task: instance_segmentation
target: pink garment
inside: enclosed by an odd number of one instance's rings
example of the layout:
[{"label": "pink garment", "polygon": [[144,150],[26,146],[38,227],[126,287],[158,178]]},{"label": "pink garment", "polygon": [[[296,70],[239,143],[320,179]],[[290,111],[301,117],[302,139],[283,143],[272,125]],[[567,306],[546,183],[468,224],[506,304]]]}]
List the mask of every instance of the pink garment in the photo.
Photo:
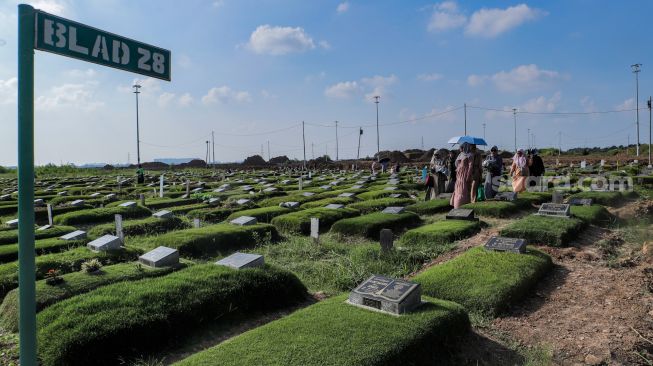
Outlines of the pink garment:
[{"label": "pink garment", "polygon": [[456,164],[456,179],[454,191],[449,204],[455,208],[458,208],[463,205],[471,202],[471,198],[470,194],[471,190],[473,169],[473,155],[461,153],[462,158],[457,159]]},{"label": "pink garment", "polygon": [[513,192],[518,193],[526,191],[526,183],[528,175],[528,171],[527,160],[525,156],[518,157],[517,153],[513,158],[513,162],[511,168],[512,182]]}]

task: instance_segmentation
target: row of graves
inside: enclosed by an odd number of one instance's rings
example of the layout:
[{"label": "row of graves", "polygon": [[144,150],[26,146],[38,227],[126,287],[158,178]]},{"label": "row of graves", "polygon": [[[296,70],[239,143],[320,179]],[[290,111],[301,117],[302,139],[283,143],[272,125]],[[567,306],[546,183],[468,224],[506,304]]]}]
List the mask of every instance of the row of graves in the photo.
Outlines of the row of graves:
[{"label": "row of graves", "polygon": [[[333,365],[428,364],[448,353],[444,342],[469,331],[469,314],[498,315],[525,294],[523,287],[541,280],[552,266],[551,258],[527,244],[561,246],[569,244],[587,225],[608,225],[611,218],[602,204],[613,205],[627,197],[619,192],[502,192],[496,198],[451,209],[447,195],[425,202],[417,171],[388,175],[357,171],[274,172],[257,170],[228,172],[210,170],[147,175],[145,184],[135,185],[134,179],[112,175],[77,178],[67,177],[40,178],[35,182],[36,250],[39,359],[43,365],[110,365],[144,355],[165,355],[178,341],[194,336],[208,323],[241,324],[257,314],[298,308],[289,315],[251,330],[179,360],[178,365],[322,365],[326,356]],[[303,245],[320,246],[324,235],[335,241],[356,237],[378,243],[379,260],[426,249],[443,252],[452,248],[451,244],[475,234],[488,225],[483,219],[496,217],[512,220],[496,237],[440,265],[434,266],[409,279],[370,272],[342,293],[312,304],[301,273],[277,264],[277,257],[265,258],[257,248],[278,245],[292,237],[309,237]],[[0,180],[0,268],[0,326],[9,331],[17,331],[17,189],[15,179]],[[102,298],[103,306],[88,306]]]}]

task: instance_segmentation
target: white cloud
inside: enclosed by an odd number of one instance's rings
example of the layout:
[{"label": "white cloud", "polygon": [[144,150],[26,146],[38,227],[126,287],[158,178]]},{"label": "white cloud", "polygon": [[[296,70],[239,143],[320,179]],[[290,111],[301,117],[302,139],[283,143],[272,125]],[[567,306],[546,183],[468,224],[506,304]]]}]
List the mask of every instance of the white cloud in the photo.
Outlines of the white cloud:
[{"label": "white cloud", "polygon": [[417,79],[423,81],[435,81],[439,80],[443,78],[443,75],[436,73],[432,73],[428,74],[421,74],[417,76]]},{"label": "white cloud", "polygon": [[50,110],[58,108],[71,108],[89,111],[94,111],[105,104],[94,99],[94,92],[98,84],[96,81],[89,81],[85,83],[70,83],[52,87],[46,95],[39,96],[35,102],[35,106],[39,109]]},{"label": "white cloud", "polygon": [[77,69],[72,69],[67,71],[66,74],[68,76],[78,78],[92,78],[96,76],[97,72],[93,69],[90,68],[85,70]]},{"label": "white cloud", "polygon": [[202,103],[206,105],[213,104],[225,104],[233,102],[242,103],[249,102],[251,101],[251,97],[249,93],[245,91],[239,91],[233,90],[227,86],[222,86],[220,87],[214,87],[210,89],[206,95],[202,97]]},{"label": "white cloud", "polygon": [[319,41],[318,44],[320,47],[321,48],[327,50],[331,49],[331,46],[329,42],[322,40],[323,41]]},{"label": "white cloud", "polygon": [[459,12],[457,4],[455,1],[445,1],[434,6],[433,11],[427,29],[432,32],[441,32],[461,27],[465,25],[467,21],[467,17],[463,14]]},{"label": "white cloud", "polygon": [[362,90],[357,81],[347,81],[345,82],[340,82],[331,86],[327,87],[324,93],[326,96],[332,98],[347,99],[359,94]]},{"label": "white cloud", "polygon": [[339,4],[336,9],[338,13],[343,13],[348,11],[350,6],[349,2],[345,1],[345,2]]},{"label": "white cloud", "polygon": [[487,38],[493,38],[525,23],[546,15],[548,13],[539,9],[531,8],[524,3],[504,9],[493,8],[491,9],[481,9],[473,13],[465,29],[465,34],[478,37]]},{"label": "white cloud", "polygon": [[175,99],[175,95],[174,93],[164,92],[158,98],[158,104],[161,108],[166,106]]},{"label": "white cloud", "polygon": [[470,86],[478,86],[482,84],[487,80],[491,80],[499,91],[514,92],[518,91],[521,92],[531,90],[537,90],[549,85],[554,81],[565,78],[563,75],[556,71],[540,69],[534,64],[528,65],[521,65],[509,71],[501,71],[491,76],[485,75],[469,75],[467,81]]},{"label": "white cloud", "polygon": [[184,93],[186,94],[181,95],[178,100],[178,104],[183,107],[186,107],[192,104],[194,101],[193,97],[189,94],[191,93]]},{"label": "white cloud", "polygon": [[583,96],[580,101],[580,105],[582,106],[584,112],[595,112],[598,110],[593,99],[594,98],[592,98],[588,96]]},{"label": "white cloud", "polygon": [[266,25],[260,25],[251,35],[247,47],[254,52],[258,54],[283,55],[294,52],[301,52],[315,48],[315,43],[311,37],[305,32],[303,28],[297,27],[282,27]]},{"label": "white cloud", "polygon": [[6,80],[0,80],[0,104],[15,104],[17,100],[17,77],[13,77]]},{"label": "white cloud", "polygon": [[67,1],[61,0],[33,0],[25,2],[31,5],[35,8],[43,11],[49,13],[57,15],[65,15],[69,9],[69,5]]},{"label": "white cloud", "polygon": [[559,91],[549,98],[542,96],[528,100],[523,105],[518,108],[519,111],[528,112],[540,113],[545,112],[554,112],[557,108],[561,100],[561,92]]},{"label": "white cloud", "polygon": [[616,110],[631,110],[636,108],[635,98],[630,98],[626,100],[625,100],[620,104],[615,107]]},{"label": "white cloud", "polygon": [[360,81],[369,88],[373,88],[366,94],[366,98],[369,99],[375,96],[388,96],[388,87],[396,83],[399,79],[393,74],[386,77],[377,75],[369,78],[364,78]]},{"label": "white cloud", "polygon": [[213,7],[218,8],[223,6],[225,2],[225,0],[214,0],[212,4]]},{"label": "white cloud", "polygon": [[271,100],[278,99],[278,95],[272,93],[267,90],[261,90],[261,92],[260,92],[262,97],[267,100]]}]

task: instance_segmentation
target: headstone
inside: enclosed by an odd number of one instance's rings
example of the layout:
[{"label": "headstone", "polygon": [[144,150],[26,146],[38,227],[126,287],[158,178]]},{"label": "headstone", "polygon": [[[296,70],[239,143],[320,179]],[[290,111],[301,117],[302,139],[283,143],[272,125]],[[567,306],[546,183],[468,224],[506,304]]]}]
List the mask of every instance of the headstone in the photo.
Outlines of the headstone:
[{"label": "headstone", "polygon": [[161,219],[166,219],[171,218],[175,215],[170,211],[166,210],[161,210],[151,215],[154,217]]},{"label": "headstone", "polygon": [[48,223],[49,225],[53,225],[53,208],[51,204],[48,204],[47,207],[48,219]]},{"label": "headstone", "polygon": [[399,214],[404,212],[406,208],[402,207],[390,206],[392,207],[386,207],[382,212],[382,213],[391,214]]},{"label": "headstone", "polygon": [[395,179],[390,179],[389,181],[388,179],[388,184],[393,185],[397,185],[399,184],[399,180]]},{"label": "headstone", "polygon": [[580,167],[581,169],[585,169],[587,167],[587,163],[584,159],[582,162],[581,160]]},{"label": "headstone", "polygon": [[211,206],[215,206],[219,204],[220,203],[220,199],[218,198],[209,198],[208,203]]},{"label": "headstone", "polygon": [[310,197],[316,194],[313,192],[305,192],[301,194],[306,197]]},{"label": "headstone", "polygon": [[11,194],[4,194],[0,196],[0,201],[10,200],[11,198]]},{"label": "headstone", "polygon": [[138,204],[137,203],[132,201],[127,201],[129,202],[125,202],[118,205],[120,207],[125,207],[127,208],[134,207]]},{"label": "headstone", "polygon": [[284,207],[292,209],[298,208],[300,205],[300,203],[299,202],[291,201],[289,202],[285,202],[280,204],[280,207]]},{"label": "headstone", "polygon": [[539,212],[538,210],[538,215],[549,216],[561,217],[568,218],[570,217],[570,205],[568,204],[543,203],[540,207]]},{"label": "headstone", "polygon": [[199,187],[195,188],[190,192],[195,193],[200,193],[204,190],[203,189],[202,187]]},{"label": "headstone", "polygon": [[235,202],[239,205],[243,205],[247,204],[252,201],[248,199],[240,199]]},{"label": "headstone", "polygon": [[500,237],[493,236],[488,240],[484,246],[486,250],[499,251],[505,251],[517,253],[524,253],[526,250],[526,241],[523,239],[514,238]]},{"label": "headstone", "polygon": [[45,231],[50,229],[54,226],[47,224],[49,225],[45,225],[38,228],[37,231]]},{"label": "headstone", "polygon": [[18,226],[19,221],[18,219],[14,219],[12,220],[6,221],[5,223],[8,227],[13,228],[17,228]]},{"label": "headstone", "polygon": [[329,204],[325,206],[325,208],[330,209],[340,209],[344,207],[344,205],[340,204]]},{"label": "headstone", "polygon": [[388,197],[393,198],[401,198],[402,196],[402,194],[394,193],[396,194],[392,194]]},{"label": "headstone", "polygon": [[195,218],[194,220],[193,218],[193,227],[196,228],[200,228],[201,224],[200,225],[200,220],[199,218]]},{"label": "headstone", "polygon": [[278,189],[274,187],[267,187],[269,188],[265,188],[263,191],[263,192],[267,192],[267,193],[276,191]]},{"label": "headstone", "polygon": [[162,175],[160,176],[159,189],[159,197],[162,198],[164,197],[164,176]]},{"label": "headstone", "polygon": [[298,180],[298,188],[300,191],[303,190],[303,180],[301,176]]},{"label": "headstone", "polygon": [[70,201],[70,206],[76,207],[80,207],[84,205],[85,203],[85,201],[81,199],[77,200],[75,200],[71,202]]},{"label": "headstone", "polygon": [[216,262],[215,264],[220,265],[227,266],[235,269],[256,268],[264,266],[264,258],[262,255],[237,252]]},{"label": "headstone", "polygon": [[156,268],[165,267],[175,266],[179,264],[179,252],[178,250],[162,246],[160,246],[152,250],[139,257],[139,262],[145,265]]},{"label": "headstone", "polygon": [[351,185],[350,189],[356,189],[354,190],[361,189],[363,188],[363,185],[357,184],[352,186]]},{"label": "headstone", "polygon": [[118,214],[115,214],[114,218],[115,218],[116,235],[119,239],[120,237],[121,242],[124,242],[123,224],[122,219],[122,215]]},{"label": "headstone", "polygon": [[106,199],[104,200],[110,201],[115,200],[117,197],[118,196],[114,193],[109,193],[111,194],[107,194],[104,198]]},{"label": "headstone", "polygon": [[339,197],[349,198],[355,196],[355,193],[349,192],[345,192],[340,194],[337,196]]},{"label": "headstone", "polygon": [[253,217],[247,216],[242,216],[230,221],[231,224],[242,226],[253,225],[257,224],[257,219]]},{"label": "headstone", "polygon": [[500,192],[495,195],[495,199],[505,201],[509,201],[511,202],[516,200],[517,198],[517,193],[515,192]]},{"label": "headstone", "polygon": [[451,220],[463,220],[474,221],[478,220],[478,219],[474,217],[474,213],[473,209],[456,208],[449,211],[446,216],[446,219]]},{"label": "headstone", "polygon": [[87,244],[87,247],[93,251],[97,252],[113,250],[117,250],[121,248],[121,240],[119,237],[111,235],[105,235],[95,240],[94,240]]},{"label": "headstone", "polygon": [[578,198],[572,198],[569,200],[569,204],[573,206],[590,206],[593,204],[593,200],[590,198],[584,198],[586,199]]},{"label": "headstone", "polygon": [[45,205],[45,203],[43,199],[35,199],[34,202],[34,206],[39,207],[41,207]]},{"label": "headstone", "polygon": [[562,204],[563,202],[563,193],[559,191],[554,191],[552,194],[552,203],[557,204]]},{"label": "headstone", "polygon": [[325,185],[318,187],[323,190],[330,190],[333,188],[329,185]]},{"label": "headstone", "polygon": [[66,196],[68,195],[67,191],[62,191],[58,193],[58,196]]},{"label": "headstone", "polygon": [[388,229],[382,229],[380,232],[380,240],[381,252],[382,254],[387,253],[391,251],[393,247],[393,243],[394,237],[392,230]]},{"label": "headstone", "polygon": [[145,206],[145,195],[141,193],[139,196],[140,201],[141,205],[141,206]]},{"label": "headstone", "polygon": [[98,192],[96,192],[92,194],[88,197],[95,198],[96,198],[100,196],[102,194]]},{"label": "headstone", "polygon": [[85,239],[87,236],[86,232],[81,230],[77,230],[59,237],[59,239],[68,241],[79,240]]},{"label": "headstone", "polygon": [[362,283],[351,292],[347,301],[351,304],[362,307],[374,309],[396,315],[407,313],[413,310],[422,304],[421,297],[421,285],[400,279],[394,279],[377,275],[373,275]]},{"label": "headstone", "polygon": [[319,238],[319,218],[311,218],[310,225],[310,237],[316,242],[318,242]]},{"label": "headstone", "polygon": [[441,193],[436,197],[439,199],[451,199],[452,195],[452,193]]},{"label": "headstone", "polygon": [[398,189],[398,187],[392,186],[393,187],[388,187],[384,188],[384,190],[389,191],[393,191]]}]

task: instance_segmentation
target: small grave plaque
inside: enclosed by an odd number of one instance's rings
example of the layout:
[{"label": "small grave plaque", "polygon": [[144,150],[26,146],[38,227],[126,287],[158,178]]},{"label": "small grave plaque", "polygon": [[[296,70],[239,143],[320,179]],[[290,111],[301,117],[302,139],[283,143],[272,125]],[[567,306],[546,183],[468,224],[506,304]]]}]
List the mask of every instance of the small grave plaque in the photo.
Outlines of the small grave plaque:
[{"label": "small grave plaque", "polygon": [[301,194],[306,197],[310,197],[316,194],[313,192],[305,192]]},{"label": "small grave plaque", "polygon": [[161,210],[151,215],[154,217],[161,219],[166,219],[171,218],[174,216],[172,212],[167,210]]},{"label": "small grave plaque", "polygon": [[392,230],[388,229],[382,229],[380,232],[380,240],[381,252],[383,253],[387,253],[391,251],[393,247],[393,243],[394,237]]},{"label": "small grave plaque", "polygon": [[73,240],[81,240],[86,238],[87,236],[86,232],[81,230],[77,230],[59,237],[59,239],[64,240],[70,241]]},{"label": "small grave plaque", "polygon": [[204,190],[203,189],[202,187],[197,187],[199,188],[194,188],[194,189],[190,191],[193,193],[200,193]]},{"label": "small grave plaque", "polygon": [[396,179],[390,179],[388,182],[388,184],[393,185],[398,185],[399,183],[400,182]]},{"label": "small grave plaque", "polygon": [[495,197],[497,200],[508,201],[515,201],[517,198],[517,193],[513,192],[502,192],[495,195]]},{"label": "small grave plaque", "polygon": [[538,210],[538,215],[551,216],[569,218],[570,216],[570,204],[563,204],[545,203],[540,206],[539,212]]},{"label": "small grave plaque", "polygon": [[451,199],[452,195],[452,193],[441,193],[436,197],[439,199]]},{"label": "small grave plaque", "polygon": [[329,204],[325,206],[325,208],[332,209],[340,209],[344,207],[344,205],[340,204]]},{"label": "small grave plaque", "polygon": [[19,220],[18,219],[14,219],[12,220],[6,221],[5,225],[6,224],[9,227],[14,228],[18,227]]},{"label": "small grave plaque", "polygon": [[221,265],[226,266],[237,269],[264,267],[264,258],[262,255],[237,252],[229,256],[216,262],[217,265]]},{"label": "small grave plaque", "polygon": [[67,191],[62,191],[58,193],[58,196],[66,196],[68,195]]},{"label": "small grave plaque", "polygon": [[45,225],[38,228],[37,231],[45,231],[52,228],[54,226],[47,224],[49,225]]},{"label": "small grave plaque", "polygon": [[200,228],[201,225],[200,220],[199,218],[195,218],[194,220],[193,218],[193,227],[196,228]]},{"label": "small grave plaque", "polygon": [[96,198],[100,196],[102,194],[98,192],[96,192],[90,195],[91,198]]},{"label": "small grave plaque", "polygon": [[257,224],[257,219],[253,217],[247,216],[242,216],[230,221],[231,224],[242,226],[250,225],[254,225]]},{"label": "small grave plaque", "polygon": [[330,190],[333,188],[329,185],[325,185],[318,187],[322,189],[325,190]]},{"label": "small grave plaque", "polygon": [[310,225],[310,237],[314,239],[316,243],[319,239],[319,218],[311,218]]},{"label": "small grave plaque", "polygon": [[11,194],[2,194],[4,195],[0,195],[0,200],[4,201],[6,200],[10,200],[11,198]]},{"label": "small grave plaque", "polygon": [[47,207],[48,221],[49,225],[53,225],[53,208],[51,204],[48,204]]},{"label": "small grave plaque", "polygon": [[35,199],[34,201],[34,205],[38,207],[41,207],[45,205],[45,203],[43,199]]},{"label": "small grave plaque", "polygon": [[488,250],[499,251],[505,251],[517,253],[524,253],[526,249],[526,241],[523,239],[500,237],[492,236],[486,243],[484,247]]},{"label": "small grave plaque", "polygon": [[357,184],[350,187],[352,188],[349,189],[356,189],[354,190],[361,189],[363,188],[363,185]]},{"label": "small grave plaque", "polygon": [[563,202],[563,193],[559,191],[554,191],[552,194],[552,203],[557,204],[562,204]]},{"label": "small grave plaque", "polygon": [[179,254],[178,250],[162,246],[159,246],[153,250],[139,257],[139,262],[145,265],[156,268],[164,267],[175,266],[179,264]]},{"label": "small grave plaque", "polygon": [[421,305],[421,285],[400,279],[394,279],[382,276],[373,275],[361,284],[351,292],[348,299],[348,303],[358,306],[376,309],[388,313],[397,315],[409,312]]},{"label": "small grave plaque", "polygon": [[402,194],[396,193],[394,194],[392,194],[388,197],[393,198],[401,198],[402,196]]},{"label": "small grave plaque", "polygon": [[220,203],[220,199],[218,198],[209,198],[208,203],[211,206],[215,206],[219,204]]},{"label": "small grave plaque", "polygon": [[135,207],[137,204],[137,203],[132,201],[128,201],[118,205],[120,206],[118,207],[127,207],[127,208],[131,207]]},{"label": "small grave plaque", "polygon": [[392,186],[393,187],[388,187],[384,188],[384,190],[389,191],[393,191],[398,189],[398,187]]},{"label": "small grave plaque", "polygon": [[446,215],[446,219],[451,220],[464,220],[473,221],[478,220],[478,219],[474,217],[474,213],[473,209],[468,209],[456,208],[458,209],[453,209]]},{"label": "small grave plaque", "polygon": [[98,252],[102,251],[117,250],[121,248],[121,240],[119,237],[111,235],[105,235],[87,244],[87,247],[93,251]]},{"label": "small grave plaque", "polygon": [[399,214],[404,212],[405,210],[405,208],[403,207],[399,207],[393,206],[391,207],[386,207],[382,212],[382,213],[391,214]]},{"label": "small grave plaque", "polygon": [[277,188],[273,187],[270,187],[266,188],[262,191],[265,192],[273,192],[277,191]]},{"label": "small grave plaque", "polygon": [[76,207],[80,207],[84,205],[85,201],[80,199],[79,200],[75,200],[70,203],[70,206]]},{"label": "small grave plaque", "polygon": [[247,204],[251,202],[251,200],[247,199],[240,199],[235,202],[239,205],[243,205]]},{"label": "small grave plaque", "polygon": [[340,197],[349,198],[355,196],[355,193],[349,192],[344,192],[337,196]]},{"label": "small grave plaque", "polygon": [[114,193],[111,193],[104,196],[105,200],[115,200],[117,197],[118,196]]},{"label": "small grave plaque", "polygon": [[242,190],[249,191],[254,189],[255,188],[249,185],[244,185],[246,186],[242,186]]},{"label": "small grave plaque", "polygon": [[215,193],[221,193],[226,191],[226,189],[224,188],[219,188],[212,191]]},{"label": "small grave plaque", "polygon": [[300,203],[299,202],[291,201],[289,202],[285,202],[280,204],[281,207],[284,207],[292,209],[298,208],[300,205]]},{"label": "small grave plaque", "polygon": [[582,198],[571,198],[569,202],[570,205],[575,206],[591,206],[593,202],[594,201],[590,198],[580,199]]}]

